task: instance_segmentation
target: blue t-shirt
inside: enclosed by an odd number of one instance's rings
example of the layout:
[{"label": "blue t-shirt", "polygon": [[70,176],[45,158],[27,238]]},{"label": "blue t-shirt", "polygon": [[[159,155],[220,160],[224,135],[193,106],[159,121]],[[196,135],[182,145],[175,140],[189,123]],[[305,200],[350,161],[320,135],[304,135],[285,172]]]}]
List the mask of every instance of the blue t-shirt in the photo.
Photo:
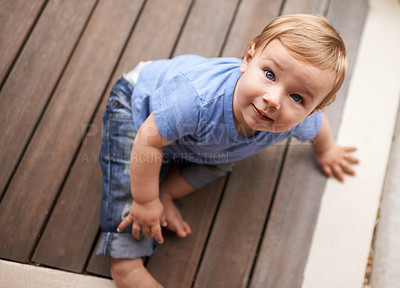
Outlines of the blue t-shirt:
[{"label": "blue t-shirt", "polygon": [[157,126],[162,136],[172,143],[164,148],[164,155],[169,158],[176,159],[178,158],[201,164],[218,164],[237,161],[259,152],[266,147],[293,136],[302,141],[308,141],[315,137],[319,130],[322,122],[321,112],[314,113],[297,126],[287,132],[277,133],[261,131],[251,138],[244,138],[240,136],[235,128],[232,103],[235,86],[241,75],[239,71],[241,60],[236,58],[215,58],[211,59],[190,55],[185,55],[169,60],[160,60],[152,62],[141,70],[132,95],[132,110],[134,122],[137,129],[141,126],[147,117],[153,112]]}]

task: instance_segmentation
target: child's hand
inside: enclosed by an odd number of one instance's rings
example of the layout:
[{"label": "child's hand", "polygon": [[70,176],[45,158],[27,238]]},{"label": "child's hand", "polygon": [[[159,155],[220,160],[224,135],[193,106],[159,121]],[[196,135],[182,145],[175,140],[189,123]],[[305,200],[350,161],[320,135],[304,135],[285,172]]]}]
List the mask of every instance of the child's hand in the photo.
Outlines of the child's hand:
[{"label": "child's hand", "polygon": [[319,164],[323,172],[329,177],[334,177],[343,183],[344,179],[344,174],[355,175],[355,171],[353,170],[352,165],[359,163],[359,160],[351,155],[350,152],[356,151],[356,147],[344,147],[337,145],[335,142],[326,152],[322,153],[316,154],[318,164]]},{"label": "child's hand", "polygon": [[166,227],[166,223],[164,214],[164,210],[159,198],[158,198],[150,202],[144,203],[138,203],[133,201],[131,209],[128,215],[118,226],[117,231],[120,232],[132,223],[132,234],[135,239],[140,240],[140,232],[142,229],[144,236],[150,238],[154,237],[157,242],[161,244],[163,243],[163,239],[161,231],[161,225]]}]

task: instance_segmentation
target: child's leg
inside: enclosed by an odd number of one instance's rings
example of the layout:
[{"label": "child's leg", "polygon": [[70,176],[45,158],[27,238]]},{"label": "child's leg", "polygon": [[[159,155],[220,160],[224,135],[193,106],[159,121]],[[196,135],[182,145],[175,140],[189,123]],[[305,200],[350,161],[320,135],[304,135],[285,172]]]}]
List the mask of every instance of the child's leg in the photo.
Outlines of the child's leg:
[{"label": "child's leg", "polygon": [[179,199],[189,194],[195,190],[195,189],[179,172],[178,167],[173,167],[166,178],[162,183],[160,189],[160,199],[164,207],[164,213],[167,223],[167,229],[176,232],[177,236],[183,238],[192,233],[189,225],[183,219],[180,212],[176,207],[173,202],[174,199]]},{"label": "child's leg", "polygon": [[[101,220],[102,236],[96,253],[112,257],[112,265],[111,272],[112,276],[119,287],[161,287],[147,271],[143,265],[141,257],[153,255],[156,243],[153,239],[143,237],[139,240],[134,239],[129,228],[120,233],[115,230],[129,211],[132,203],[130,188],[129,158],[136,132],[132,119],[130,100],[133,87],[125,79],[120,79],[113,88],[104,115],[104,132],[101,151],[101,166],[103,177],[102,189],[103,193],[101,207]],[[122,260],[113,259],[117,258]]]},{"label": "child's leg", "polygon": [[134,288],[138,287],[143,288],[157,288],[162,287],[152,276],[146,269],[144,266],[141,258],[131,259],[116,259],[112,258],[111,267],[111,275],[113,279],[119,288]]},{"label": "child's leg", "polygon": [[192,233],[190,227],[183,219],[179,211],[174,204],[173,200],[181,198],[191,193],[197,189],[202,188],[208,184],[225,175],[232,170],[234,164],[232,163],[217,165],[198,165],[193,163],[188,165],[183,165],[181,172],[175,165],[171,170],[165,180],[161,183],[160,192],[160,198],[164,208],[164,212],[167,223],[167,229],[176,232],[176,235],[183,238]]}]

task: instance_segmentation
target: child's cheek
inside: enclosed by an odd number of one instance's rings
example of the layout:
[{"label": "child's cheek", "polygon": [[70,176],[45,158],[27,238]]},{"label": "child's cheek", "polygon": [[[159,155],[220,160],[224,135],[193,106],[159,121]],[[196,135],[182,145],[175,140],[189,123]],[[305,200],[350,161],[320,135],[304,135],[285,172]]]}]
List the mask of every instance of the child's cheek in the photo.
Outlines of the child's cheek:
[{"label": "child's cheek", "polygon": [[240,92],[242,95],[244,99],[245,97],[246,102],[251,102],[253,95],[254,97],[255,91],[255,84],[253,80],[252,82],[252,79],[245,78],[243,82],[243,86],[242,84],[240,88]]}]

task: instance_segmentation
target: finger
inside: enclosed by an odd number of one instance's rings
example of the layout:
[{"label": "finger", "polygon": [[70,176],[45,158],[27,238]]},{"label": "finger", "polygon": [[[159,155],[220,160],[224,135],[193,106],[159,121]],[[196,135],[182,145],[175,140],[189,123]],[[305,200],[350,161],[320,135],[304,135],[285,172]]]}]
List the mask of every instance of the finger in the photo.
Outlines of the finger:
[{"label": "finger", "polygon": [[346,152],[352,152],[357,151],[357,148],[352,146],[346,146],[348,147],[343,147]]},{"label": "finger", "polygon": [[351,175],[355,175],[355,171],[353,170],[351,166],[346,163],[343,163],[342,165],[342,169],[344,173]]},{"label": "finger", "polygon": [[133,222],[132,229],[132,233],[133,237],[137,240],[140,240],[141,236],[140,235],[141,228],[138,224],[134,223]]},{"label": "finger", "polygon": [[142,231],[145,237],[150,238],[152,237],[152,234],[150,226],[142,226]]},{"label": "finger", "polygon": [[356,158],[352,156],[347,154],[347,155],[344,156],[345,160],[351,163],[352,164],[358,164],[359,162],[360,161]]},{"label": "finger", "polygon": [[160,244],[163,244],[164,241],[162,235],[161,228],[162,227],[158,224],[151,226],[152,235],[156,241]]},{"label": "finger", "polygon": [[125,218],[124,218],[117,228],[117,232],[121,232],[133,222],[132,218],[128,216]]},{"label": "finger", "polygon": [[333,177],[333,173],[331,168],[328,166],[324,166],[323,165],[322,170],[329,178],[332,178]]},{"label": "finger", "polygon": [[343,182],[344,181],[343,172],[340,166],[334,166],[332,170],[333,170],[333,173],[335,177],[336,178],[341,182]]}]

